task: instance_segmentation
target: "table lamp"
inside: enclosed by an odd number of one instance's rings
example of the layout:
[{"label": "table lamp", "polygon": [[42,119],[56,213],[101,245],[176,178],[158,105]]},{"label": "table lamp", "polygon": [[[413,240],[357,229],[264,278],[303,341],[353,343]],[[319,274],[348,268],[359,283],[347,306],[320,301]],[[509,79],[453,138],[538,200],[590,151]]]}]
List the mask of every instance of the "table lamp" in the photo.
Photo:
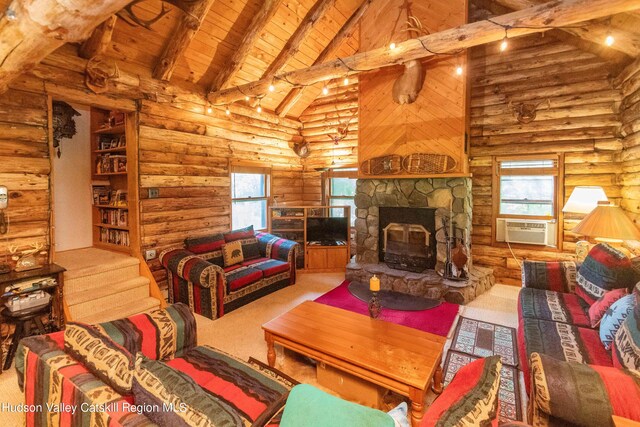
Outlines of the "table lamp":
[{"label": "table lamp", "polygon": [[[599,201],[608,201],[607,197],[602,187],[598,186],[576,186],[573,190],[562,211],[566,213],[583,214],[588,214],[594,209],[595,209]],[[576,241],[576,257],[578,261],[584,260],[589,250],[589,242],[585,240]]]},{"label": "table lamp", "polygon": [[640,240],[640,231],[634,223],[629,218],[621,208],[608,202],[600,201],[596,207],[575,227],[571,231],[578,234],[594,238],[597,241],[612,243],[622,243],[623,240]]},{"label": "table lamp", "polygon": [[596,186],[576,186],[570,196],[562,210],[562,211],[567,213],[588,214],[597,206],[599,201],[609,201],[602,187]]}]

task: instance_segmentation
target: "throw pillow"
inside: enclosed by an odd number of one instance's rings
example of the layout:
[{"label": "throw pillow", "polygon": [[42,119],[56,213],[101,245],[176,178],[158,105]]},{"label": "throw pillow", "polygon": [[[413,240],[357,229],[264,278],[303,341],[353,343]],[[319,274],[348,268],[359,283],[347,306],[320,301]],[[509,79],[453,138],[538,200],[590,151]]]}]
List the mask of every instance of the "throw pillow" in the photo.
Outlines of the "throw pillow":
[{"label": "throw pillow", "polygon": [[254,238],[255,236],[253,225],[244,228],[233,230],[227,233],[223,234],[225,242],[229,243],[237,240],[241,240],[245,239]]},{"label": "throw pillow", "polygon": [[133,385],[134,401],[143,408],[143,413],[152,421],[157,424],[175,427],[212,425],[217,426],[240,426],[249,425],[251,421],[242,419],[239,411],[206,392],[189,376],[161,362],[148,359],[139,352],[136,357]]},{"label": "throw pillow", "polygon": [[633,267],[630,260],[621,252],[607,244],[601,243],[595,246],[591,250],[580,267],[577,274],[577,281],[576,294],[579,296],[590,306],[607,291],[620,288],[626,288],[630,290],[637,281],[637,272]]},{"label": "throw pillow", "polygon": [[225,240],[222,233],[216,233],[218,234],[209,235],[201,237],[190,238],[186,238],[184,242],[186,249],[195,254],[204,254],[218,250],[225,244]]},{"label": "throw pillow", "polygon": [[498,400],[502,363],[499,355],[476,360],[459,369],[451,382],[437,399],[433,402],[424,415],[421,427],[435,426],[440,427],[454,426],[467,427],[482,425],[498,426],[499,404]]},{"label": "throw pillow", "polygon": [[635,295],[627,295],[614,303],[605,313],[601,320],[599,333],[601,341],[607,350],[611,350],[611,346],[617,331],[636,305]]},{"label": "throw pillow", "polygon": [[640,370],[640,307],[636,306],[625,319],[614,337],[614,341],[612,347],[612,357],[614,366],[620,368],[626,368],[632,370]]},{"label": "throw pillow", "polygon": [[91,325],[76,323],[68,323],[64,335],[64,344],[65,352],[83,364],[88,370],[105,383],[110,386],[118,393],[124,395],[131,394],[133,373],[133,357],[131,353],[102,334]]},{"label": "throw pillow", "polygon": [[394,422],[391,416],[381,411],[344,400],[324,392],[308,384],[299,384],[292,389],[286,403],[280,426],[285,427],[333,427],[338,426],[361,427],[394,427]]},{"label": "throw pillow", "polygon": [[224,238],[227,243],[236,241],[240,241],[242,245],[243,255],[245,260],[255,259],[260,257],[260,253],[257,239],[252,225],[241,229],[233,230],[228,233],[224,234]]},{"label": "throw pillow", "polygon": [[222,249],[224,261],[224,266],[228,267],[233,265],[243,263],[244,259],[241,242],[239,241],[235,241],[230,243],[225,244]]},{"label": "throw pillow", "polygon": [[590,321],[591,327],[594,328],[599,324],[603,316],[612,305],[627,294],[627,288],[623,288],[621,289],[615,289],[611,291],[605,292],[603,296],[601,297],[590,307],[588,312]]}]

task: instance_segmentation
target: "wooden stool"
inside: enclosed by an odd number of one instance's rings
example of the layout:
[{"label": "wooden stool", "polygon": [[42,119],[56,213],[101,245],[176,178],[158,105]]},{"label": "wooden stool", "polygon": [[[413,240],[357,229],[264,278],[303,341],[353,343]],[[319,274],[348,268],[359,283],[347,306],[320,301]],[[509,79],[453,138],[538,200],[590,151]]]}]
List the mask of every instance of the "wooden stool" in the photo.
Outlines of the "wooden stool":
[{"label": "wooden stool", "polygon": [[15,324],[15,330],[13,335],[12,342],[4,362],[4,370],[8,370],[12,363],[20,340],[31,335],[32,322],[35,324],[40,334],[45,334],[46,331],[40,317],[51,312],[51,305],[50,303],[45,306],[27,309],[12,313],[8,308],[3,309],[1,314],[8,324]]}]

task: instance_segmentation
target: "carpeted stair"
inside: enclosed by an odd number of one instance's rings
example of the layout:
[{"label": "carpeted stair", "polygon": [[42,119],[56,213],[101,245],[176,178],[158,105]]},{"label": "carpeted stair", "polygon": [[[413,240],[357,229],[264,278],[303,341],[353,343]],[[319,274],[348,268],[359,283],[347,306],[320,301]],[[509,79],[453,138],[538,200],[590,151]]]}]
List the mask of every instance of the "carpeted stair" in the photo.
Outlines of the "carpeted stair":
[{"label": "carpeted stair", "polygon": [[93,324],[113,320],[157,308],[160,303],[157,299],[149,296],[149,280],[139,275],[139,260],[133,257],[108,251],[92,248],[87,248],[56,253],[56,263],[67,269],[64,276],[64,297],[71,315],[71,320]]}]

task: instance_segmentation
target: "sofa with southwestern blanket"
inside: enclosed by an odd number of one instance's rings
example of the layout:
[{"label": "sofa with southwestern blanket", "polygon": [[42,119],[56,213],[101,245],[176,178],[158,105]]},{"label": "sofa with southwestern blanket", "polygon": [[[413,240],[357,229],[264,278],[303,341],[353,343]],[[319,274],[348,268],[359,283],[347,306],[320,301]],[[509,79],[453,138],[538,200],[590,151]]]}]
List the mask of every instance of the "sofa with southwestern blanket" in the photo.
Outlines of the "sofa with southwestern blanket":
[{"label": "sofa with southwestern blanket", "polygon": [[295,254],[298,243],[261,232],[254,233],[253,226],[242,229],[195,238],[186,238],[184,248],[164,250],[159,259],[167,271],[169,284],[168,291],[169,302],[184,302],[195,312],[211,319],[216,319],[229,312],[270,293],[296,283],[296,269]]},{"label": "sofa with southwestern blanket", "polygon": [[[519,293],[518,310],[519,319],[518,334],[518,347],[527,390],[530,394],[529,411],[530,422],[536,426],[601,426],[612,425],[611,416],[615,415],[640,421],[640,366],[637,362],[640,358],[640,309],[636,303],[640,293],[640,272],[637,267],[639,259],[630,259],[608,244],[597,244],[580,266],[571,261],[553,262],[524,261],[522,267],[523,287]],[[606,331],[603,318],[613,315],[616,306],[629,301],[635,306],[614,322],[614,332]],[[609,339],[607,334],[616,335]],[[633,295],[634,285],[637,295]]]},{"label": "sofa with southwestern blanket", "polygon": [[24,392],[27,426],[121,426],[125,427],[219,425],[234,426],[277,426],[290,390],[295,384],[292,380],[256,361],[244,362],[211,347],[197,346],[195,318],[186,305],[178,303],[168,307],[98,325],[69,323],[65,331],[22,339],[16,360],[19,384]]}]

